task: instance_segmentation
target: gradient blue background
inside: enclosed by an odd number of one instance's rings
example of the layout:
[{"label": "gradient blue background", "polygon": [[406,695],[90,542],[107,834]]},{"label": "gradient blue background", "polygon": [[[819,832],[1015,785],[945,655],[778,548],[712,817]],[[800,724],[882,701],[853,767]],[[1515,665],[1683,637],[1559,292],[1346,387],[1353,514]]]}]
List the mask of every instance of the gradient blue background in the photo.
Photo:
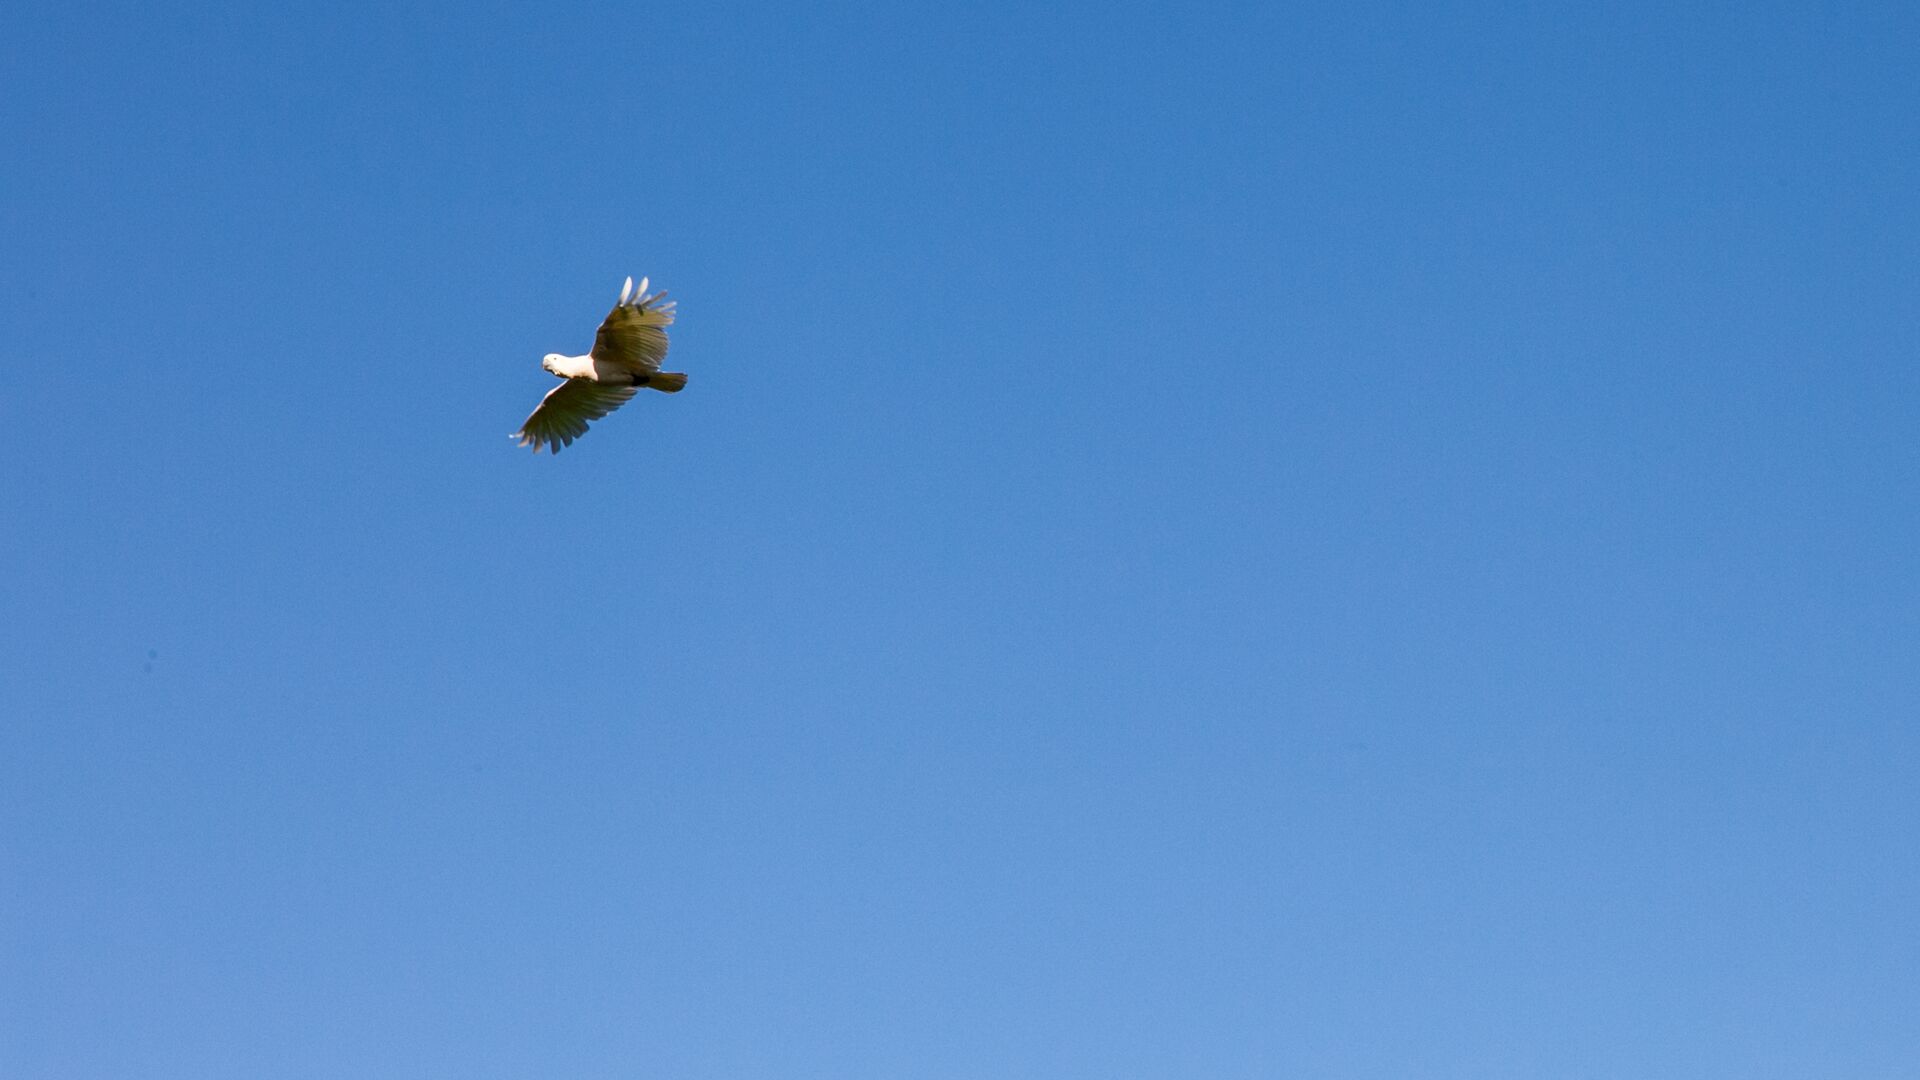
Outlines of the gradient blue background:
[{"label": "gradient blue background", "polygon": [[[0,15],[0,499],[0,1073],[12,1079],[277,1077],[1911,1077],[1920,1066],[1920,450],[1920,17],[1909,3],[1104,5],[124,6],[23,3]],[[556,459],[531,457],[506,438],[550,384],[538,356],[583,349],[626,274],[648,274],[683,301],[672,357],[691,390],[639,399]]]}]

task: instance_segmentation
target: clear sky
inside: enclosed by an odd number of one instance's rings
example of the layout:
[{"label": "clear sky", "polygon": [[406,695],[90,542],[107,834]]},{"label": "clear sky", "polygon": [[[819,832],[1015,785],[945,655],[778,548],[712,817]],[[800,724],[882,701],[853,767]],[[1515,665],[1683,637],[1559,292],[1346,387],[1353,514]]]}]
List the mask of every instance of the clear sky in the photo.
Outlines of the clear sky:
[{"label": "clear sky", "polygon": [[[0,1074],[14,1080],[293,1078],[1700,1078],[1911,1077],[1920,1060],[1920,113],[1919,14],[1911,3],[772,5],[24,4],[0,14],[0,685]],[[671,361],[690,389],[639,398],[557,458],[529,456],[507,437],[551,384],[541,354],[584,351],[626,274],[647,274],[682,302]]]}]

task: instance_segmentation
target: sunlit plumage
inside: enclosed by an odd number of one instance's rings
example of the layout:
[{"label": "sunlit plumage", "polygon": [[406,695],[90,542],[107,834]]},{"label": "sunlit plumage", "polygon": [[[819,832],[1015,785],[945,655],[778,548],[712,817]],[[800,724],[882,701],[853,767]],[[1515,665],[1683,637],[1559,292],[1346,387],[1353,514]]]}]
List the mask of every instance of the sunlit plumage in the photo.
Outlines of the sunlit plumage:
[{"label": "sunlit plumage", "polygon": [[665,293],[647,294],[648,280],[643,278],[636,290],[632,277],[627,278],[618,302],[599,327],[591,353],[582,356],[546,355],[542,367],[565,381],[548,393],[515,435],[520,446],[556,453],[586,432],[591,421],[599,420],[628,401],[642,387],[673,393],[681,390],[688,380],[684,374],[660,371],[670,345],[665,328],[673,323],[676,301],[660,302]]}]

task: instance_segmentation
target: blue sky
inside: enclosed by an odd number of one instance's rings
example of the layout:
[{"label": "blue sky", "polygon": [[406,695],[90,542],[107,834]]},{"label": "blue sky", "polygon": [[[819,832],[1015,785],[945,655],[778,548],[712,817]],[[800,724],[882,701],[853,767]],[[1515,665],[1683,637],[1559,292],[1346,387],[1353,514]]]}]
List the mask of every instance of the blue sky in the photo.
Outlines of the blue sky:
[{"label": "blue sky", "polygon": [[[1920,1060],[1920,731],[1920,453],[1920,77],[1908,4],[1475,4],[574,7],[12,5],[0,22],[0,423],[12,436],[0,501],[0,1072],[10,1077],[1902,1077]],[[630,272],[682,300],[672,359],[689,391],[637,400],[557,458],[527,456],[506,437],[550,385],[539,356],[580,350]]]}]

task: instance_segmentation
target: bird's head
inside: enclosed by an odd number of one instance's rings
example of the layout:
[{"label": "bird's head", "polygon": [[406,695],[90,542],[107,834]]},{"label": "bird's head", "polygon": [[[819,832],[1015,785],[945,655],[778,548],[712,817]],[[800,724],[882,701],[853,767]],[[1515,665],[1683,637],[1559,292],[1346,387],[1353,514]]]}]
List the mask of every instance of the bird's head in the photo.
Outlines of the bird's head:
[{"label": "bird's head", "polygon": [[543,358],[542,363],[543,368],[551,373],[558,375],[560,374],[557,366],[563,358],[560,354],[554,353],[549,353]]}]

